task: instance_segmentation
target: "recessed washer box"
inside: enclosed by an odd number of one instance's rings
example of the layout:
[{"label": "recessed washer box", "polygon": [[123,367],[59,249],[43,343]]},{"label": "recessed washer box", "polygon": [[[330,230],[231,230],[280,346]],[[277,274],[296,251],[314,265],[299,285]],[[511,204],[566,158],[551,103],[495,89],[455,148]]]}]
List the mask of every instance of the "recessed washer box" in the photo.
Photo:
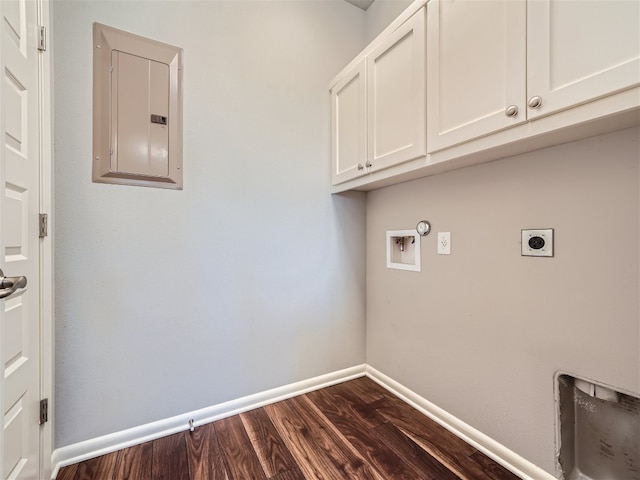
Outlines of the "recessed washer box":
[{"label": "recessed washer box", "polygon": [[183,180],[182,163],[182,49],[94,22],[94,39],[93,168],[93,182],[143,186],[173,189],[182,189]]},{"label": "recessed washer box", "polygon": [[554,257],[554,230],[550,228],[551,229],[527,229],[521,231],[521,256]]},{"label": "recessed washer box", "polygon": [[420,243],[420,236],[415,229],[410,230],[395,230],[386,232],[387,262],[387,268],[420,272],[421,268]]}]

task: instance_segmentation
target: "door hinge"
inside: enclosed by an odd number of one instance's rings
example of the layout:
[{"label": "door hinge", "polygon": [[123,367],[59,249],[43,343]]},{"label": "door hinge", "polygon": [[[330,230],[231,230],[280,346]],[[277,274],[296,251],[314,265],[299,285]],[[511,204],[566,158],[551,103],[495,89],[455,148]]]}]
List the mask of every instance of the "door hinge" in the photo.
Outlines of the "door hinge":
[{"label": "door hinge", "polygon": [[39,424],[42,425],[48,421],[48,398],[47,398],[40,400],[40,420]]},{"label": "door hinge", "polygon": [[48,234],[48,216],[46,213],[42,213],[40,214],[39,215],[39,238],[45,238]]},{"label": "door hinge", "polygon": [[41,51],[46,51],[46,27],[40,25],[39,29],[38,46],[38,50]]}]

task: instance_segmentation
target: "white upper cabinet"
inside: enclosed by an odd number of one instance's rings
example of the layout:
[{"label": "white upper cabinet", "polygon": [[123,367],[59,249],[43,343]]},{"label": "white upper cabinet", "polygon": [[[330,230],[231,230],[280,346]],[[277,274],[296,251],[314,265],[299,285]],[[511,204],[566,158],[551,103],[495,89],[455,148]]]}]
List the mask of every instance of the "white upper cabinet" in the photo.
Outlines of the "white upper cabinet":
[{"label": "white upper cabinet", "polygon": [[[427,48],[428,152],[438,152],[446,148],[604,97],[640,84],[640,2],[636,0],[607,1],[601,0],[495,0],[482,1],[431,0],[427,5]],[[582,121],[576,114],[575,123]]]},{"label": "white upper cabinet", "polygon": [[331,85],[333,193],[354,189],[369,190],[583,138],[640,124],[640,0],[416,0],[335,78]]},{"label": "white upper cabinet", "polygon": [[528,118],[534,118],[602,97],[640,84],[640,2],[636,0],[599,1],[533,0],[528,2],[527,16],[528,20],[527,37],[528,46],[527,69],[528,73],[527,98],[532,106],[538,103],[536,97],[540,98],[540,106],[528,109]]},{"label": "white upper cabinet", "polygon": [[368,132],[367,151],[368,167],[373,171],[390,167],[426,154],[426,104],[425,71],[426,60],[425,51],[425,10],[421,9],[383,41],[366,57],[367,75],[367,108]]},{"label": "white upper cabinet", "polygon": [[[381,35],[337,76],[331,87],[332,182],[333,186],[354,180],[365,185],[373,176],[377,182],[384,176],[395,174],[386,169],[426,156],[426,92],[425,9],[421,8]],[[367,179],[358,179],[365,175],[372,175]]]},{"label": "white upper cabinet", "polygon": [[332,124],[331,128],[332,142],[332,183],[336,184],[351,180],[365,174],[366,152],[366,101],[365,78],[365,63],[363,59],[343,76],[341,80],[331,88],[331,114]]},{"label": "white upper cabinet", "polygon": [[475,1],[435,0],[427,3],[428,61],[427,67],[428,115],[428,148],[430,152],[518,124],[526,121],[526,4],[524,0],[488,1]]}]

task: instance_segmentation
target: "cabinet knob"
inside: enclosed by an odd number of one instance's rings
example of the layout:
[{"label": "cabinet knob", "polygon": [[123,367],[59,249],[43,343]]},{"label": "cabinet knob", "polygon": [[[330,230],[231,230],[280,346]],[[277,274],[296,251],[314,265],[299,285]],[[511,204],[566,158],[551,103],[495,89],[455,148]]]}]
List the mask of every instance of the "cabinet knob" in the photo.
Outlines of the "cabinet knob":
[{"label": "cabinet knob", "polygon": [[535,96],[530,98],[528,102],[528,106],[532,109],[535,109],[540,107],[542,103],[542,99],[538,96]]},{"label": "cabinet knob", "polygon": [[372,163],[371,162],[367,160],[365,164],[366,167],[368,168],[372,167]]},{"label": "cabinet knob", "polygon": [[365,168],[364,167],[362,163],[358,163],[357,168],[357,170],[361,171]]},{"label": "cabinet knob", "polygon": [[518,107],[515,105],[511,105],[507,107],[505,111],[505,115],[508,117],[513,117],[517,116],[518,112]]}]

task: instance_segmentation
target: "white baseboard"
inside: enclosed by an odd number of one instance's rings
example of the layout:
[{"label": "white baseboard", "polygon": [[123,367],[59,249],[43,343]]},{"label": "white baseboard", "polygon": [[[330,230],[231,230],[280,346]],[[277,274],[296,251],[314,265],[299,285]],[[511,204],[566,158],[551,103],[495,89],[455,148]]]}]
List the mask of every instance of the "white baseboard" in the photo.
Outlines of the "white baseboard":
[{"label": "white baseboard", "polygon": [[367,364],[366,375],[392,393],[408,403],[425,415],[488,456],[524,480],[557,480],[554,476],[545,471],[496,441],[407,388]]},{"label": "white baseboard", "polygon": [[190,429],[188,420],[193,419],[196,426],[205,424],[286,399],[349,380],[364,376],[367,365],[363,364],[255,394],[136,427],[66,446],[55,450],[52,455],[52,464],[54,468],[51,478],[55,479],[60,468],[159,438]]},{"label": "white baseboard", "polygon": [[69,465],[189,429],[189,419],[194,419],[194,426],[201,425],[257,408],[289,398],[366,375],[377,383],[491,458],[525,480],[556,480],[553,476],[496,441],[370,366],[364,364],[306,380],[187,413],[63,447],[55,450],[52,455],[53,474],[51,479],[55,479],[60,468]]}]

